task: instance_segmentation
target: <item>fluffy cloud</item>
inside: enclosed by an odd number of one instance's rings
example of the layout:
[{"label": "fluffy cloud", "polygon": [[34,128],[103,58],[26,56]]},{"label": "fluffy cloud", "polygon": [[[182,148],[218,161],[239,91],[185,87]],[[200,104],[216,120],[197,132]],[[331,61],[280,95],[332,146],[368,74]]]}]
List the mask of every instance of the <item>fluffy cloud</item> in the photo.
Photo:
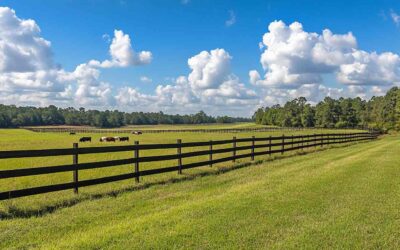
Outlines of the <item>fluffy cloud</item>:
[{"label": "fluffy cloud", "polygon": [[112,94],[112,90],[111,86],[107,83],[99,80],[100,75],[100,71],[88,64],[84,63],[77,66],[75,70],[69,74],[70,79],[76,82],[76,91],[73,96],[74,102],[80,105],[95,107],[93,106],[111,106],[115,104],[114,98]]},{"label": "fluffy cloud", "polygon": [[305,97],[310,103],[314,104],[321,100],[327,96],[334,98],[338,98],[346,95],[344,88],[337,88],[327,87],[321,84],[305,84],[297,88],[292,89],[272,88],[267,88],[262,90],[264,98],[261,100],[260,105],[263,106],[271,106],[277,104],[283,104],[287,101],[296,98],[301,97]]},{"label": "fluffy cloud", "polygon": [[250,71],[249,74],[251,83],[262,86],[268,86],[282,88],[295,88],[305,84],[318,84],[323,82],[322,74],[337,74],[337,80],[341,83],[353,85],[371,85],[392,84],[400,82],[400,59],[398,55],[388,52],[380,54],[375,52],[369,53],[358,49],[356,39],[352,33],[342,34],[334,34],[328,29],[323,30],[322,34],[312,33],[304,31],[302,25],[296,21],[288,26],[283,21],[273,21],[268,28],[269,32],[263,35],[263,43],[265,49],[261,56],[260,62],[266,72],[263,79],[262,79],[257,71]]},{"label": "fluffy cloud", "polygon": [[268,27],[269,31],[263,37],[263,44],[266,48],[262,54],[260,61],[265,71],[266,69],[265,79],[256,79],[260,78],[254,70],[250,72],[251,81],[255,84],[267,86],[282,87],[295,87],[303,84],[318,83],[322,82],[321,74],[333,72],[340,64],[347,62],[352,62],[349,54],[353,48],[356,47],[356,40],[351,33],[340,35],[334,35],[330,30],[324,30],[322,35],[305,32],[301,24],[297,22],[295,22],[288,26],[281,21],[274,21]]},{"label": "fluffy cloud", "polygon": [[[80,64],[73,71],[69,72],[54,66],[50,42],[40,36],[40,27],[32,20],[23,20],[18,18],[13,10],[6,8],[0,8],[0,102],[10,104],[48,105],[52,104],[64,106],[81,105],[90,108],[122,108],[126,110],[163,111],[189,113],[202,109],[214,114],[230,110],[232,115],[237,115],[238,110],[242,111],[241,115],[249,115],[248,111],[258,102],[256,92],[247,88],[231,71],[230,64],[232,57],[223,49],[204,51],[188,59],[188,66],[192,72],[187,76],[180,76],[171,83],[158,85],[153,93],[146,94],[131,86],[116,88],[110,84],[101,80],[101,73],[104,68],[137,66],[150,63],[153,55],[148,51],[135,52],[132,47],[130,36],[119,30],[115,30],[109,49],[110,59],[102,61],[94,60]],[[141,82],[151,82],[150,78],[142,77]]]},{"label": "fluffy cloud", "polygon": [[213,114],[228,113],[232,115],[249,115],[248,111],[253,109],[258,102],[258,97],[255,91],[247,88],[230,70],[230,62],[232,58],[224,49],[217,49],[209,51],[203,51],[196,55],[188,59],[188,65],[191,70],[188,76],[179,76],[173,83],[157,86],[154,94],[147,95],[140,93],[136,88],[125,88],[121,90],[116,99],[121,106],[136,107],[141,104],[141,110],[161,110],[169,112],[189,113],[196,112],[201,109]]},{"label": "fluffy cloud", "polygon": [[[264,34],[260,47],[263,51],[261,55],[260,62],[265,72],[264,77],[256,70],[249,71],[249,80],[251,84],[259,87],[264,98],[260,101],[264,105],[272,105],[276,103],[283,103],[290,99],[304,96],[312,103],[318,102],[326,96],[330,96],[334,98],[358,96],[362,98],[368,98],[374,95],[381,95],[391,86],[400,85],[400,59],[399,55],[389,52],[380,53],[372,52],[371,53],[358,49],[356,39],[352,33],[342,34],[335,34],[326,28],[321,34],[304,31],[302,24],[297,22],[287,25],[281,21],[273,21],[268,28],[268,32]],[[324,86],[324,75],[336,75],[336,80],[345,86],[337,88]]]},{"label": "fluffy cloud", "polygon": [[219,86],[228,75],[230,70],[230,60],[233,58],[223,49],[217,49],[209,51],[203,51],[196,55],[192,57],[188,60],[188,64],[192,71],[189,75],[188,79],[193,88],[198,89],[214,88]]},{"label": "fluffy cloud", "polygon": [[0,73],[19,72],[26,72],[49,69],[53,68],[52,53],[50,47],[51,46],[50,42],[40,37],[40,29],[34,20],[22,20],[17,17],[14,10],[6,7],[0,7]]},{"label": "fluffy cloud", "polygon": [[[104,61],[94,60],[77,65],[73,71],[67,71],[54,64],[50,42],[40,36],[40,27],[32,20],[25,20],[18,18],[13,10],[8,8],[0,8],[0,102],[6,104],[37,105],[43,106],[53,104],[61,106],[81,105],[86,107],[99,109],[116,108],[131,111],[156,111],[190,113],[202,110],[214,115],[222,114],[248,116],[259,105],[271,105],[284,102],[290,99],[302,96],[315,103],[327,96],[337,98],[341,96],[358,96],[365,98],[375,95],[381,95],[393,85],[400,85],[400,56],[390,52],[381,53],[369,52],[358,49],[356,39],[352,33],[342,34],[334,34],[329,30],[324,30],[321,34],[306,32],[300,23],[296,22],[288,26],[281,21],[272,22],[269,26],[269,30],[263,37],[261,46],[262,52],[260,61],[264,71],[263,75],[254,69],[249,72],[249,80],[252,85],[245,84],[231,70],[232,56],[222,48],[201,52],[189,58],[187,62],[190,71],[188,75],[184,75],[160,84],[152,91],[144,93],[135,86],[116,87],[109,83],[101,80],[102,71],[112,67],[130,67],[147,64],[152,61],[152,53],[148,51],[135,51],[132,46],[131,37],[120,30],[115,30],[109,49],[110,58]],[[323,84],[324,74],[333,74],[342,87],[328,87]],[[139,79],[143,82],[152,82],[150,78],[144,76]]]},{"label": "fluffy cloud", "polygon": [[400,83],[400,59],[399,55],[388,52],[378,54],[375,52],[369,53],[360,50],[352,52],[353,61],[348,64],[342,64],[337,74],[337,79],[342,83],[356,85],[391,85]]},{"label": "fluffy cloud", "polygon": [[40,36],[40,29],[34,20],[23,20],[17,17],[14,10],[6,7],[0,7],[0,100],[5,103],[25,103],[34,104],[35,102],[41,104],[46,103],[50,100],[59,100],[63,99],[65,95],[66,85],[69,79],[68,73],[56,67],[53,61],[51,47],[51,43]]},{"label": "fluffy cloud", "polygon": [[[96,60],[92,60],[88,62],[77,66],[74,72],[71,73],[71,78],[75,80],[77,84],[76,94],[74,99],[77,104],[94,107],[99,106],[111,107],[116,105],[117,103],[116,99],[121,98],[123,99],[122,103],[129,103],[124,96],[135,93],[128,91],[125,95],[121,95],[121,91],[128,90],[130,88],[122,88],[115,97],[111,85],[105,82],[101,82],[99,79],[101,73],[99,68],[123,67],[136,66],[150,63],[153,55],[148,51],[142,51],[138,53],[134,52],[129,35],[123,33],[123,31],[115,30],[113,39],[109,51],[111,59],[100,62]],[[151,79],[142,77],[140,80],[151,81]]]},{"label": "fluffy cloud", "polygon": [[110,46],[109,52],[112,60],[106,60],[102,62],[95,60],[90,61],[89,64],[92,66],[107,68],[114,67],[124,67],[140,65],[149,64],[152,59],[152,53],[149,51],[142,51],[137,53],[132,49],[131,40],[128,34],[124,34],[124,32],[120,30],[114,30],[114,37]]},{"label": "fluffy cloud", "polygon": [[94,60],[78,65],[74,71],[68,72],[55,65],[50,42],[40,36],[40,29],[34,20],[24,20],[17,17],[15,11],[6,7],[0,7],[0,99],[1,103],[14,104],[45,105],[53,104],[65,106],[75,104],[93,107],[112,107],[117,103],[110,83],[100,81],[101,68],[134,66],[151,63],[152,53],[145,50],[137,53],[132,49],[130,37],[119,30],[115,30],[114,35],[109,51],[111,59],[101,62]]}]

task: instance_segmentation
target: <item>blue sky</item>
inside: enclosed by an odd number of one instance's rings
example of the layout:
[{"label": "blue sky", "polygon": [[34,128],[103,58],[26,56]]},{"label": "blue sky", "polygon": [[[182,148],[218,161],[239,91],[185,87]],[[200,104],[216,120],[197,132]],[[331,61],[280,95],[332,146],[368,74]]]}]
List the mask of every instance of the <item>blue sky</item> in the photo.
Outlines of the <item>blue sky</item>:
[{"label": "blue sky", "polygon": [[[133,67],[112,67],[101,69],[99,80],[106,82],[115,89],[126,87],[131,87],[146,95],[152,95],[158,85],[171,84],[179,76],[188,76],[192,70],[188,65],[188,59],[204,51],[210,51],[219,48],[224,49],[230,56],[230,70],[244,85],[258,94],[266,90],[249,82],[249,70],[257,70],[261,77],[266,73],[260,63],[260,57],[263,52],[258,46],[272,21],[282,20],[287,26],[296,21],[302,24],[304,31],[321,34],[323,29],[328,29],[334,34],[344,34],[351,32],[356,39],[358,49],[368,52],[400,54],[400,19],[395,19],[400,10],[400,1],[227,1],[174,0],[164,1],[136,1],[122,0],[108,1],[104,0],[72,1],[29,0],[11,1],[1,1],[1,6],[12,8],[19,19],[32,19],[41,28],[40,36],[50,42],[54,62],[58,63],[66,71],[74,71],[78,65],[94,59],[100,61],[110,58],[109,51],[110,42],[103,38],[107,34],[112,41],[116,29],[122,31],[130,36],[132,46],[135,51],[151,51],[152,57],[151,63]],[[325,87],[340,88],[349,86],[337,81],[335,73],[321,73]],[[139,81],[142,75],[152,79],[152,83]],[[257,105],[269,105],[262,95]],[[369,96],[368,89],[362,94]],[[202,109],[201,105],[192,109]],[[114,104],[108,104],[103,107],[109,107]],[[231,25],[226,24],[231,19]],[[369,83],[366,88],[373,86]]]}]

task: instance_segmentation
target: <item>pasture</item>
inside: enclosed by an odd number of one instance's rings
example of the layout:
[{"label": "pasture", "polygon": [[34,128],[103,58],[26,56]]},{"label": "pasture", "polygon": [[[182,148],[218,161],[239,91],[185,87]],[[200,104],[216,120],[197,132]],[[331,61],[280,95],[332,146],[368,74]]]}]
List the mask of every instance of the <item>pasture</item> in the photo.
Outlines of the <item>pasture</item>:
[{"label": "pasture", "polygon": [[[136,139],[142,144],[157,143],[175,143],[178,138],[185,142],[231,139],[234,135],[238,138],[248,138],[254,135],[258,137],[265,137],[270,135],[293,134],[341,132],[336,130],[320,130],[247,133],[169,133],[156,134],[146,133],[141,135],[119,134],[121,136],[130,136],[130,142],[99,142],[101,136],[113,136],[113,134],[80,134],[70,135],[66,133],[37,133],[25,130],[0,130],[0,137],[5,139],[0,141],[0,146],[2,150],[62,148],[71,148],[73,143],[78,142],[82,136],[92,137],[92,142],[79,143],[79,147],[113,145],[126,145],[133,144]],[[0,212],[8,216],[15,214],[29,214],[48,209],[48,207],[56,207],[83,199],[89,199],[94,196],[112,193],[138,186],[133,180],[126,180],[98,186],[84,187],[77,196],[70,190],[22,198],[1,203]],[[57,184],[72,181],[72,172],[64,172],[49,175],[31,176],[0,180],[1,191],[13,190],[39,186]],[[55,157],[22,158],[18,159],[0,159],[0,166],[2,170],[44,166],[53,166],[72,163],[72,156],[59,156]],[[113,167],[80,171],[79,180],[98,178],[133,172],[132,164]],[[122,159],[133,157],[134,152],[117,152],[86,155],[79,156],[79,163]],[[141,184],[161,182],[182,178],[186,175],[177,175],[177,173],[167,173],[158,175],[141,178]],[[176,165],[176,160],[168,160],[141,164],[140,169],[143,170],[167,167]],[[141,152],[140,156],[152,156],[176,153],[176,149],[161,149],[159,150],[145,151]],[[195,169],[185,170],[184,174],[192,175],[206,173],[212,169],[203,167]],[[207,155],[184,159],[184,163],[208,160]],[[191,152],[205,147],[195,147],[182,150],[186,152]],[[221,163],[214,166],[216,168],[229,166],[229,163]],[[265,156],[259,156],[255,160],[265,160]],[[215,149],[227,147],[225,145],[215,146]],[[220,157],[228,156],[232,153],[220,154]],[[243,159],[236,162],[248,162],[248,159]],[[238,147],[247,143],[238,143]],[[286,155],[295,153],[291,152]]]},{"label": "pasture", "polygon": [[[137,185],[131,180],[86,188],[77,197],[68,191],[1,202],[3,214],[15,216],[0,221],[0,248],[122,248],[128,245],[133,248],[195,248],[199,249],[236,248],[397,248],[399,244],[399,225],[400,187],[398,165],[400,158],[399,136],[386,136],[376,141],[336,147],[307,154],[280,158],[244,167],[226,165],[185,171],[181,177],[175,173],[145,178]],[[26,138],[30,139],[23,145],[27,148],[43,148],[45,140],[48,147],[62,147],[70,145],[75,139],[66,134],[34,134],[21,130],[9,130],[1,133],[17,135],[8,141],[7,148],[14,148]],[[231,137],[225,134],[203,134],[189,135],[181,134],[174,138],[167,134],[166,141],[174,142],[178,138],[189,141],[204,140]],[[142,134],[141,142],[159,141],[161,134]],[[109,193],[113,188],[121,191],[116,193]],[[37,159],[30,162],[35,165]]]},{"label": "pasture", "polygon": [[[152,125],[128,125],[118,129],[125,130],[168,130],[191,129],[226,129],[249,128],[255,128],[274,127],[272,126],[262,125],[249,122],[240,122],[236,123],[230,123],[222,124],[218,123],[206,124],[178,124],[170,125],[166,124]],[[63,125],[61,126],[36,126],[33,128],[75,128],[82,129],[80,128],[91,129],[97,129],[89,126],[75,126]]]}]

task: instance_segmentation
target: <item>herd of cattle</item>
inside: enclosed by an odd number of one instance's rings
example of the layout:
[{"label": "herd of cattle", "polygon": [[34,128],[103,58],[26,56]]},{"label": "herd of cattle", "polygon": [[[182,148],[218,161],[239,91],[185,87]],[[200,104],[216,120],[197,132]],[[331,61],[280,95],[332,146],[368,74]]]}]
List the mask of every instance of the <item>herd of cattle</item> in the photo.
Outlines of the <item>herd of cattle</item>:
[{"label": "herd of cattle", "polygon": [[[129,137],[125,136],[126,137],[114,136],[115,137],[108,136],[104,136],[99,139],[100,142],[114,142],[118,141],[122,142],[124,141],[129,142]],[[92,137],[81,137],[79,140],[79,142],[92,142]],[[135,131],[131,133],[134,134],[139,135],[143,133],[140,131]],[[75,132],[70,132],[70,135],[75,135]]]}]

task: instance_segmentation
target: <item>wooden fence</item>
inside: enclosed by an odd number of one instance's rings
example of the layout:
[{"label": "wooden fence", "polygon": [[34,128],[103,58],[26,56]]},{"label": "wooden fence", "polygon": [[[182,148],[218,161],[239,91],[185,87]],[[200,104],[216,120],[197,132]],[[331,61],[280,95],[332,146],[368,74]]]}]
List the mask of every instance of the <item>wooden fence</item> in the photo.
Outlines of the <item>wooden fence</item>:
[{"label": "wooden fence", "polygon": [[[295,127],[272,127],[250,128],[233,128],[221,129],[217,128],[211,129],[145,129],[141,130],[141,128],[133,129],[107,129],[85,128],[70,128],[66,127],[62,128],[52,127],[47,127],[42,128],[38,127],[25,127],[23,128],[35,132],[42,132],[65,133],[101,133],[105,134],[132,133],[135,131],[140,131],[144,133],[180,133],[184,132],[199,133],[238,133],[249,132],[247,133],[256,132],[284,131],[299,131],[314,130],[319,128]],[[343,130],[356,129],[373,131],[367,128],[361,127],[359,128],[329,128],[329,130]]]},{"label": "wooden fence", "polygon": [[[215,164],[230,161],[234,162],[238,159],[247,158],[254,160],[254,156],[269,155],[308,148],[334,144],[376,139],[378,134],[374,133],[363,132],[347,134],[340,133],[324,134],[318,134],[287,136],[272,136],[261,138],[252,137],[250,138],[235,138],[226,140],[195,142],[183,142],[179,139],[177,143],[161,144],[140,144],[137,140],[133,145],[115,146],[91,147],[79,148],[77,143],[74,143],[72,148],[55,149],[35,150],[0,151],[0,159],[36,157],[64,156],[68,155],[72,156],[72,163],[66,165],[50,166],[4,170],[0,170],[0,179],[13,178],[50,174],[64,172],[72,172],[73,182],[35,187],[0,192],[0,200],[3,200],[63,190],[73,189],[76,194],[81,186],[82,187],[106,183],[129,179],[134,179],[139,182],[139,177],[175,171],[180,175],[183,170],[193,168],[204,166],[211,166]],[[134,167],[132,172],[118,175],[86,180],[79,180],[79,170],[85,170],[118,166],[132,164]],[[119,152],[125,152],[132,151],[135,157],[131,158],[85,163],[78,163],[79,155],[89,154]],[[176,160],[178,165],[155,169],[140,170],[140,163],[161,161]],[[144,150],[156,150],[159,149],[176,149],[176,154],[140,157],[140,152]],[[183,164],[182,159],[198,156],[208,156],[210,158],[206,161]],[[181,152],[186,148],[191,148],[194,147],[206,147],[209,149],[190,152]],[[230,157],[216,158],[215,156],[223,153],[233,153]],[[229,145],[228,147],[213,149],[217,145]],[[238,146],[237,143],[245,143],[245,146]],[[262,151],[255,152],[255,148]]]}]

